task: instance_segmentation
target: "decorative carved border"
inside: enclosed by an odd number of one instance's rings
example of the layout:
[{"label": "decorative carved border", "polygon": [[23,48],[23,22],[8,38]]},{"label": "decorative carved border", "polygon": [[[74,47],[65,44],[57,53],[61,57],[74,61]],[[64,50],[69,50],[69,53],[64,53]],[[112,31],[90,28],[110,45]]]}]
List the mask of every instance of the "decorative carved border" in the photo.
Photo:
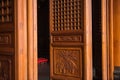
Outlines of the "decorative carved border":
[{"label": "decorative carved border", "polygon": [[83,42],[83,36],[81,35],[73,35],[69,36],[53,36],[53,42]]},{"label": "decorative carved border", "polygon": [[55,75],[59,75],[58,74],[62,76],[77,77],[81,78],[82,76],[82,54],[83,52],[82,48],[54,48],[53,50],[54,52],[53,57],[54,55],[53,61],[54,71],[53,71]]},{"label": "decorative carved border", "polygon": [[9,33],[0,33],[0,45],[11,45],[12,39],[12,35]]}]

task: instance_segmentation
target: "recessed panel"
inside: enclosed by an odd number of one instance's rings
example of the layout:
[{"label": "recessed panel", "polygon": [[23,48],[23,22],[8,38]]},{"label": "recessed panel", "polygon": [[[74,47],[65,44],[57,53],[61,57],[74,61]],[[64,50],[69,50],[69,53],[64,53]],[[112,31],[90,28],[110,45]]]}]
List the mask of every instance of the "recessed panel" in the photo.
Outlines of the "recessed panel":
[{"label": "recessed panel", "polygon": [[53,61],[54,69],[54,74],[57,75],[65,76],[72,77],[77,77],[81,78],[82,76],[82,52],[83,54],[82,50],[83,52],[82,48],[55,48],[53,49],[54,53],[53,55],[54,57],[53,59],[54,63]]}]

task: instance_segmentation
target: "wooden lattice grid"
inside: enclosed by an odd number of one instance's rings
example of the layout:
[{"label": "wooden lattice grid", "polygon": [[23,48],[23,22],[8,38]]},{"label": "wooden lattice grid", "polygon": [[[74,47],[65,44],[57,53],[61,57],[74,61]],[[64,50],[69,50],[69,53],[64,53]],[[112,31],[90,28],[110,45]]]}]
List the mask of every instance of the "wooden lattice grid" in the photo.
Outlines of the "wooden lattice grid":
[{"label": "wooden lattice grid", "polygon": [[11,22],[12,20],[12,0],[0,0],[0,23]]},{"label": "wooden lattice grid", "polygon": [[82,12],[84,12],[80,10],[82,10],[82,1],[80,0],[53,0],[52,5],[53,3],[52,9],[53,17],[52,15],[53,19],[52,17],[53,21],[52,19],[53,23],[53,31],[69,30],[78,30],[82,29]]}]

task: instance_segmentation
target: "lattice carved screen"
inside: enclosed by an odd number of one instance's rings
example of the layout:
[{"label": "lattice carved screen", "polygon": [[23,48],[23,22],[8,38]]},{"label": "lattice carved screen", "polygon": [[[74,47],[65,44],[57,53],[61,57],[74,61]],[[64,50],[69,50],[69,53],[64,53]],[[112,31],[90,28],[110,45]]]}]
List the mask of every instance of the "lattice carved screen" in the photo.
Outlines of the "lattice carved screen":
[{"label": "lattice carved screen", "polygon": [[0,0],[0,23],[11,22],[12,20],[12,11],[13,13],[12,8],[13,3],[12,5],[12,0]]},{"label": "lattice carved screen", "polygon": [[82,10],[81,12],[82,8],[82,4],[81,0],[53,0],[52,3],[52,15],[53,13],[52,17],[52,21],[53,27],[52,31],[59,31],[74,30],[79,30],[83,28],[82,26],[82,22],[81,20],[83,15],[82,14]]}]

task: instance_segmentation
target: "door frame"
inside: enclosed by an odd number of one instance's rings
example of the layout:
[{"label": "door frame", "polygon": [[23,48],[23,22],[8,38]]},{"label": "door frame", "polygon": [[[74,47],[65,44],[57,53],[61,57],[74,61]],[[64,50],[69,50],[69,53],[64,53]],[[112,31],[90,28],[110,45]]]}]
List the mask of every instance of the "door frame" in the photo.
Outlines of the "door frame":
[{"label": "door frame", "polygon": [[109,65],[110,63],[109,68],[109,76],[111,80],[115,79],[113,78],[114,76],[113,77],[114,67],[114,50],[112,49],[114,49],[113,36],[113,0],[109,0],[109,13],[108,13],[110,21],[109,19],[109,28],[110,26],[109,31],[109,41],[110,39],[109,44],[110,44],[109,51],[110,52],[109,55],[110,55],[109,58]]},{"label": "door frame", "polygon": [[14,18],[15,34],[15,80],[24,80],[28,78],[26,77],[24,76],[27,75],[27,30],[26,32],[27,28],[27,17],[25,15],[27,14],[26,5],[26,0],[21,0],[17,1],[19,0],[14,0],[14,13],[15,17],[14,15],[15,18]]},{"label": "door frame", "polygon": [[113,0],[102,0],[102,8],[101,6],[102,12],[102,16],[101,14],[102,18],[102,74],[103,78],[101,79],[106,80],[113,80],[114,78],[113,79],[114,65],[114,60],[113,56],[114,58],[113,51],[113,46],[114,48],[113,43]]},{"label": "door frame", "polygon": [[101,28],[102,32],[101,31],[102,38],[102,80],[109,80],[108,75],[109,75],[108,73],[109,69],[108,71],[109,66],[108,68],[109,57],[109,53],[108,51],[109,47],[108,49],[109,42],[108,44],[109,40],[108,37],[109,39],[108,35],[109,37],[109,32],[108,28],[109,30],[108,22],[109,18],[108,20],[108,0],[101,0],[101,19],[102,17],[101,21],[102,25],[101,23],[102,29]]},{"label": "door frame", "polygon": [[38,75],[37,60],[37,53],[38,55],[37,50],[37,0],[27,0],[27,4],[28,4],[27,8],[28,14],[27,12],[28,18],[27,17],[28,21],[27,24],[28,22],[28,29],[27,27],[28,31],[28,36],[27,34],[28,41],[27,39],[28,43],[28,80],[33,79],[31,80],[36,80],[39,78],[37,77]]},{"label": "door frame", "polygon": [[85,47],[84,61],[83,66],[84,64],[84,69],[83,74],[84,72],[83,76],[84,75],[83,77],[85,77],[82,79],[87,80],[93,80],[92,65],[92,0],[84,0],[84,24],[85,28],[84,32],[85,36],[85,42],[86,40],[85,45],[84,49]]},{"label": "door frame", "polygon": [[14,0],[14,18],[15,34],[15,80],[37,80],[38,76],[37,69],[37,0]]}]

